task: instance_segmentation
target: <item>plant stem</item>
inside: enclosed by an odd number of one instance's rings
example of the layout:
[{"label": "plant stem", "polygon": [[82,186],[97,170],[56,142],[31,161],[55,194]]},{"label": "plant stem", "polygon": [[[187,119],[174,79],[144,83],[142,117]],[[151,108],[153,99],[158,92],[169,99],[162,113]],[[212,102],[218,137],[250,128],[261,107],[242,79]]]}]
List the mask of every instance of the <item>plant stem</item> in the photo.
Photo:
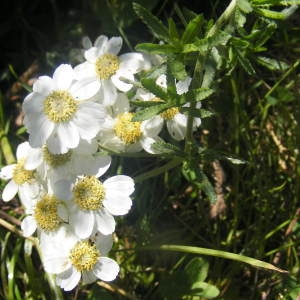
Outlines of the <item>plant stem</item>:
[{"label": "plant stem", "polygon": [[237,2],[237,0],[232,0],[225,10],[215,23],[208,32],[207,35],[207,37],[209,37],[215,34],[222,26],[231,16],[235,10]]},{"label": "plant stem", "polygon": [[170,161],[161,167],[151,170],[135,177],[134,180],[136,182],[141,182],[147,179],[154,177],[163,173],[173,168],[174,168],[182,163],[182,159],[179,159],[177,158]]}]

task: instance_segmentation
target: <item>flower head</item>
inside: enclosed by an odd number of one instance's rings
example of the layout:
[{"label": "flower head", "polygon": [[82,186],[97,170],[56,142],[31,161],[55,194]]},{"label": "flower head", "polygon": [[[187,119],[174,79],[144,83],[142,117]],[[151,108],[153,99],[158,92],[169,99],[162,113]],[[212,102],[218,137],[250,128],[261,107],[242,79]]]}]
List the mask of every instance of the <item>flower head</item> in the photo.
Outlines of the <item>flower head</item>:
[{"label": "flower head", "polygon": [[72,232],[70,227],[64,225],[54,234],[48,234],[41,236],[41,247],[43,255],[42,259],[46,271],[53,274],[56,274],[56,280],[57,284],[66,291],[72,290],[79,282],[81,278],[84,283],[90,283],[100,279],[106,281],[110,281],[115,279],[119,272],[119,266],[114,260],[106,256],[112,245],[112,238],[110,234],[105,236],[99,233],[89,240],[81,240]]},{"label": "flower head", "polygon": [[90,100],[89,99],[96,94],[99,88],[94,82],[86,78],[79,81],[75,80],[75,73],[70,65],[64,64],[58,67],[55,71],[52,78],[45,76],[40,76],[33,86],[33,92],[26,97],[23,103],[23,108],[25,115],[24,120],[24,124],[29,134],[29,142],[32,147],[41,147],[46,144],[49,149],[52,153],[59,154],[65,153],[69,150],[77,147],[81,139],[86,140],[90,140],[96,136],[105,117],[104,109],[101,105]]}]

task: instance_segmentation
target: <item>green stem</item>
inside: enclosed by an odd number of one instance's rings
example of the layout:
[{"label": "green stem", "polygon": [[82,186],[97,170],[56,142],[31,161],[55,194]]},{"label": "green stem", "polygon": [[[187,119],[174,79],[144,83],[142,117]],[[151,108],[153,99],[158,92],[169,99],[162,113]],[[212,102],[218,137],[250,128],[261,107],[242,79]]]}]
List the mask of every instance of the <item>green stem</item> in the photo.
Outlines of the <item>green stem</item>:
[{"label": "green stem", "polygon": [[237,0],[232,0],[225,10],[215,23],[208,32],[207,35],[207,37],[209,37],[213,35],[219,30],[221,29],[222,25],[228,21],[235,10],[237,4]]},{"label": "green stem", "polygon": [[171,169],[176,167],[182,163],[182,159],[179,159],[177,158],[170,161],[161,167],[154,169],[148,172],[146,172],[142,174],[135,177],[134,180],[136,182],[141,182],[145,180],[156,176],[166,172],[167,171]]},{"label": "green stem", "polygon": [[11,164],[15,162],[16,161],[11,146],[7,137],[3,132],[0,132],[0,140],[1,150],[4,156],[6,163],[7,164]]}]

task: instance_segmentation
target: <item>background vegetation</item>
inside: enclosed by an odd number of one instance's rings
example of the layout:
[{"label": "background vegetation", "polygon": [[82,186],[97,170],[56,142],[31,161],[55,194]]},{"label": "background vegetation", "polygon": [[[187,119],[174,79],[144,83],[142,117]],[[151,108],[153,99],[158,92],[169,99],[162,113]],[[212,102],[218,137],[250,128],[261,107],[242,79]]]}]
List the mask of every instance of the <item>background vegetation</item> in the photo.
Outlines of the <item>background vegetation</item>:
[{"label": "background vegetation", "polygon": [[[216,299],[232,300],[239,299],[300,299],[299,271],[300,203],[300,132],[298,124],[300,117],[300,59],[300,20],[298,11],[285,20],[274,20],[278,26],[265,46],[267,57],[273,58],[272,64],[260,63],[253,57],[248,57],[254,70],[250,75],[240,63],[230,74],[222,74],[217,91],[209,100],[203,102],[204,108],[214,112],[213,117],[204,119],[201,128],[195,135],[199,145],[212,149],[217,153],[229,153],[245,161],[242,165],[232,164],[226,160],[217,159],[210,153],[199,167],[204,170],[213,184],[218,200],[212,205],[198,180],[193,181],[178,167],[156,177],[144,180],[139,175],[162,164],[162,159],[144,158],[138,159],[115,157],[111,173],[120,172],[139,178],[136,185],[134,205],[129,215],[118,219],[114,250],[110,253],[122,265],[119,279],[110,284],[101,282],[80,288],[70,293],[62,293],[53,283],[53,278],[44,274],[37,251],[32,242],[21,237],[18,228],[24,212],[16,199],[8,204],[1,201],[0,222],[1,261],[0,270],[0,299],[206,299],[219,293]],[[54,66],[66,62],[77,65],[81,56],[81,38],[87,34],[93,41],[99,34],[120,35],[125,39],[124,51],[132,51],[137,43],[155,41],[146,27],[133,12],[132,1],[117,0],[28,1],[1,1],[0,18],[0,43],[1,47],[0,70],[0,166],[12,163],[15,146],[27,139],[22,123],[21,105],[33,78],[41,74],[52,74]],[[216,19],[223,11],[229,1],[208,0],[204,1],[153,1],[141,0],[140,3],[149,9],[165,23],[172,16],[178,27],[184,29],[184,16],[191,10],[198,14],[202,13],[206,19]],[[176,244],[211,248],[245,255],[268,262],[289,271],[285,274],[263,270],[237,262],[208,256],[200,258],[194,254],[164,251],[158,249],[161,244]]]}]

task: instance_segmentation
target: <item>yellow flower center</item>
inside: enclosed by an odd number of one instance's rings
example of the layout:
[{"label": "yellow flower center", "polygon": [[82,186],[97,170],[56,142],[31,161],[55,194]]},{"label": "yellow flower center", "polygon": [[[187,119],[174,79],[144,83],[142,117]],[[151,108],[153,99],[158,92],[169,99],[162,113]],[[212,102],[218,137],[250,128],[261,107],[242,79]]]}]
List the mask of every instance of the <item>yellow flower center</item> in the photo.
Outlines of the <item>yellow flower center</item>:
[{"label": "yellow flower center", "polygon": [[77,111],[78,105],[77,101],[74,99],[68,91],[54,91],[44,99],[44,112],[47,117],[52,121],[56,123],[65,122],[70,120],[73,116],[76,111]]},{"label": "yellow flower center", "polygon": [[132,144],[137,142],[140,138],[142,134],[141,129],[141,123],[139,122],[133,122],[131,121],[133,117],[133,113],[125,112],[127,113],[120,114],[117,116],[117,120],[114,127],[115,133],[125,144]]},{"label": "yellow flower center", "polygon": [[71,159],[72,152],[70,149],[67,153],[61,154],[53,154],[48,150],[47,146],[44,146],[42,150],[44,160],[48,163],[47,164],[54,168],[63,165]]},{"label": "yellow flower center", "polygon": [[15,167],[13,171],[13,180],[14,180],[16,184],[21,185],[32,180],[34,177],[34,171],[32,170],[28,170],[24,169],[24,167],[25,159],[20,159],[22,160],[19,160]]},{"label": "yellow flower center", "polygon": [[113,75],[114,75],[119,68],[120,62],[119,63],[119,59],[116,55],[110,54],[104,54],[97,59],[95,64],[96,72],[100,79],[108,79]]},{"label": "yellow flower center", "polygon": [[80,209],[85,210],[97,210],[101,208],[102,206],[102,202],[105,196],[105,190],[103,184],[94,176],[85,176],[77,182],[75,186],[74,185],[73,193],[75,204],[76,202]]},{"label": "yellow flower center", "polygon": [[62,221],[58,214],[58,212],[57,207],[60,202],[55,196],[51,195],[46,195],[42,197],[42,199],[38,201],[34,210],[34,217],[37,223],[42,230],[49,231],[53,231],[57,229]]},{"label": "yellow flower center", "polygon": [[167,120],[171,120],[173,119],[175,115],[179,113],[179,109],[177,107],[174,107],[170,108],[162,112],[160,115],[163,119]]},{"label": "yellow flower center", "polygon": [[71,250],[69,256],[69,258],[72,264],[79,272],[92,270],[94,266],[97,262],[99,257],[100,257],[100,253],[96,246],[87,241],[79,241]]}]

